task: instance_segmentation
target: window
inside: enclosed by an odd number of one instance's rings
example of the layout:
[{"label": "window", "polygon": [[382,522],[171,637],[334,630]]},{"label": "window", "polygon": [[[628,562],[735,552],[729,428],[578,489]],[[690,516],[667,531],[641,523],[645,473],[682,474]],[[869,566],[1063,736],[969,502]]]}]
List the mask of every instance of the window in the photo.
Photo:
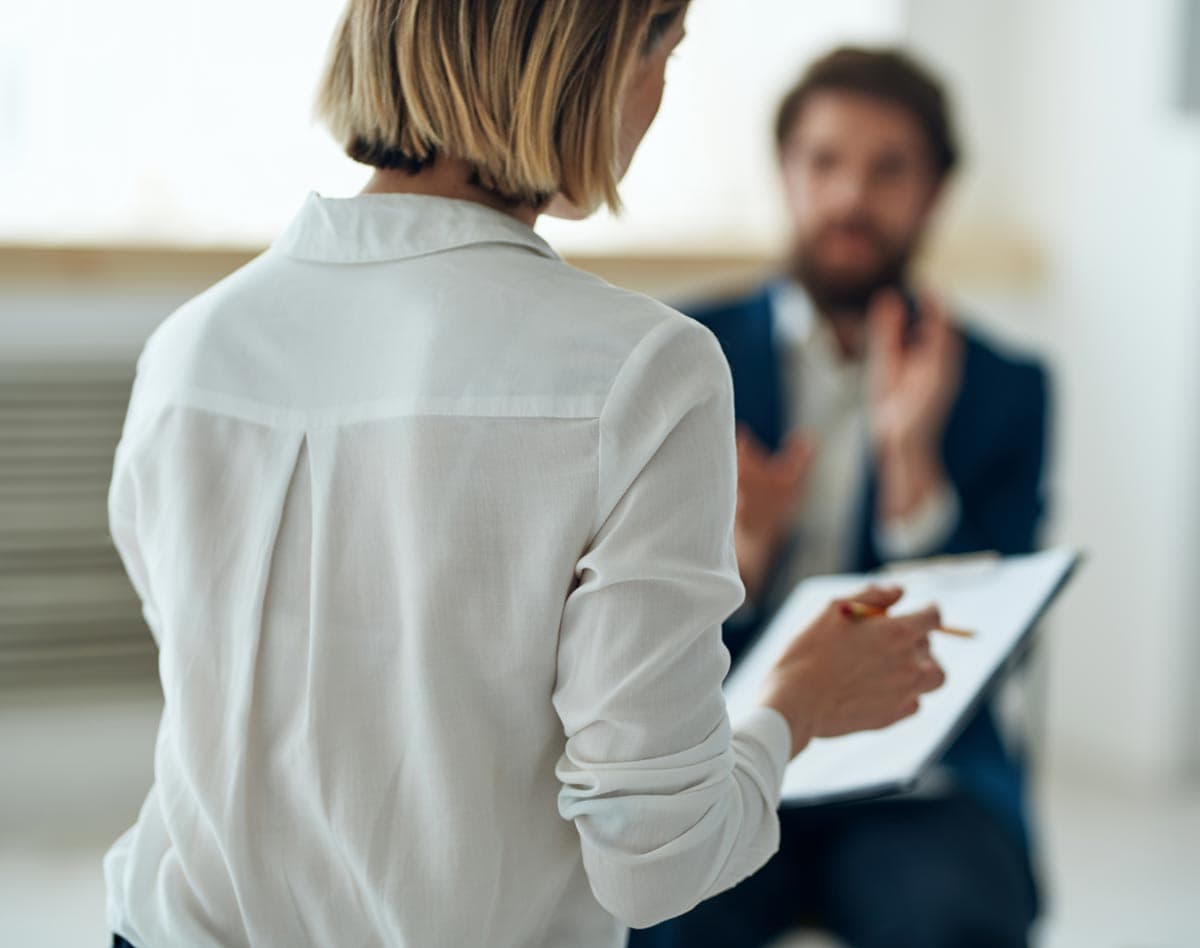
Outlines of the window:
[{"label": "window", "polygon": [[[345,157],[311,117],[312,92],[342,0],[209,0],[202,4],[168,0],[61,0],[57,3],[6,4],[0,17],[0,242],[257,246],[266,243],[290,219],[310,188],[334,195],[355,193],[368,173]],[[781,92],[810,57],[837,40],[888,41],[900,35],[902,0],[752,0],[695,0],[687,39],[670,68],[665,106],[625,183],[626,212],[619,222],[604,214],[582,224],[546,220],[541,229],[555,244],[571,252],[676,252],[762,249],[772,244],[780,228],[769,134],[773,109]]]}]

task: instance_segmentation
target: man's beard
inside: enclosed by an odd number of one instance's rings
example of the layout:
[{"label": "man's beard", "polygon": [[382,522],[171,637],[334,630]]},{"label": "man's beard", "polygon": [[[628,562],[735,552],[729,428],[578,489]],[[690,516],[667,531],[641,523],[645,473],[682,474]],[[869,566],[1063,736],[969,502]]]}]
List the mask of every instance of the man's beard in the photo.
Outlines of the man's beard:
[{"label": "man's beard", "polygon": [[[790,258],[790,274],[808,293],[818,311],[825,314],[842,313],[865,313],[871,301],[881,289],[903,285],[912,253],[912,246],[893,247],[866,222],[850,222],[824,228],[807,241],[801,239],[794,245]],[[852,271],[822,265],[818,259],[817,246],[833,230],[854,230],[872,242],[878,251],[878,262],[870,268],[858,268]]]}]

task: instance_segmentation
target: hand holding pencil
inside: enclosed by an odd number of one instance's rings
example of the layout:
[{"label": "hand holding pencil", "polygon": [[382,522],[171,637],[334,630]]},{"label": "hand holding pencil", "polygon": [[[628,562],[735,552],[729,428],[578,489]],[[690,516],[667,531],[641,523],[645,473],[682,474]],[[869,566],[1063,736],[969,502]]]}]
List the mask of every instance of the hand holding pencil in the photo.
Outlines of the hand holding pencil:
[{"label": "hand holding pencil", "polygon": [[[841,603],[840,607],[844,615],[850,618],[876,618],[888,615],[888,608],[855,600],[848,600]],[[933,631],[965,639],[973,639],[976,635],[972,631],[946,625],[943,625]]]},{"label": "hand holding pencil", "polygon": [[821,615],[793,640],[768,677],[762,703],[780,712],[789,723],[793,740],[793,755],[800,752],[813,737],[830,737],[888,726],[918,711],[920,695],[939,688],[946,677],[930,652],[929,635],[942,627],[940,614],[934,606],[908,615],[891,616],[888,612],[904,595],[899,588],[873,586],[850,598],[831,602]]}]

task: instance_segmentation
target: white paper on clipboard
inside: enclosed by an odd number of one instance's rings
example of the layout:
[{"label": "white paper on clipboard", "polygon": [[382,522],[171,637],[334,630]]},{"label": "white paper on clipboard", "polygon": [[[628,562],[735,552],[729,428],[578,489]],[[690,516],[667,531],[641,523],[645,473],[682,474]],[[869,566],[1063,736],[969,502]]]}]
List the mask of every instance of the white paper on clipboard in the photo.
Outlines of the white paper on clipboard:
[{"label": "white paper on clipboard", "polygon": [[783,788],[784,804],[809,805],[869,798],[912,788],[926,770],[938,760],[1025,645],[1037,621],[1069,579],[1080,558],[1074,550],[1059,549],[1023,556],[940,564],[880,576],[848,575],[814,578],[801,582],[726,681],[725,690],[731,718],[757,705],[765,677],[794,636],[803,629],[834,599],[851,595],[873,582],[902,585],[906,595],[891,611],[901,613],[937,603],[946,624],[975,631],[972,640],[934,634],[930,639],[934,654],[946,673],[946,683],[937,691],[923,697],[919,713],[885,729],[813,741],[787,768]]}]

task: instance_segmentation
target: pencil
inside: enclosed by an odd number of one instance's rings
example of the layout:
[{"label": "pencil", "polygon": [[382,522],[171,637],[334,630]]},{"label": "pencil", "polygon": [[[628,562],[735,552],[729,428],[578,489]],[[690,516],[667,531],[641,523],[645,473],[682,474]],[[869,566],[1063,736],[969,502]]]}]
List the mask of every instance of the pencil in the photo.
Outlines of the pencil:
[{"label": "pencil", "polygon": [[[882,607],[856,601],[850,600],[842,603],[841,609],[846,618],[870,618],[888,615],[888,610]],[[975,639],[975,632],[959,628],[947,626],[943,626],[933,630],[941,633],[965,639]]]}]

